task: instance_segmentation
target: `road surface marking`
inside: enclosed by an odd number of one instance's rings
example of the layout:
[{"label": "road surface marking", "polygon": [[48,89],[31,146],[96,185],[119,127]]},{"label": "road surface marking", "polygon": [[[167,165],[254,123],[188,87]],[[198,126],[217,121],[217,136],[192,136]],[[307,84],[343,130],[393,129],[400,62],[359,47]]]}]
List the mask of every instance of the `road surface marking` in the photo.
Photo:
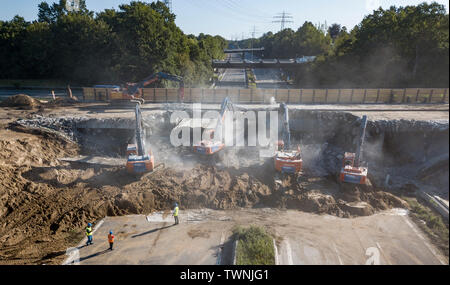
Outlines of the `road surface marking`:
[{"label": "road surface marking", "polygon": [[425,245],[429,250],[438,260],[442,265],[446,265],[447,263],[442,260],[436,252],[426,240],[420,232],[414,227],[406,216],[403,216],[403,217],[405,221],[408,225],[414,232],[424,243]]},{"label": "road surface marking", "polygon": [[367,248],[365,254],[370,257],[366,260],[365,266],[366,265],[380,265],[380,252],[378,248],[374,247],[369,247],[371,248]]},{"label": "road surface marking", "polygon": [[333,242],[334,249],[336,254],[338,258],[339,263],[340,265],[344,265],[342,259],[341,259],[335,243]]},{"label": "road surface marking", "polygon": [[285,239],[286,249],[287,255],[287,259],[288,265],[293,265],[292,252],[290,244],[288,239]]},{"label": "road surface marking", "polygon": [[[70,248],[66,249],[66,254],[70,256],[64,260],[62,264],[63,265],[67,265],[73,263],[78,264],[79,262],[79,248],[81,248],[85,243],[87,239],[88,238],[83,238],[77,246],[76,248]],[[94,228],[92,232],[93,235],[101,226],[104,222],[104,219],[102,219]]]},{"label": "road surface marking", "polygon": [[221,237],[220,243],[218,249],[216,265],[220,265],[221,264],[221,260],[223,248],[224,240],[225,240],[225,236],[224,232],[222,232]]},{"label": "road surface marking", "polygon": [[275,256],[274,255],[275,259],[275,265],[279,265],[279,258],[280,260],[279,256],[278,249],[276,245],[275,239],[273,239],[274,254]]},{"label": "road surface marking", "polygon": [[379,243],[377,241],[376,244],[381,254],[384,258],[388,264],[388,265],[392,265],[392,264],[388,259],[386,255],[385,256],[384,252],[381,247]]}]

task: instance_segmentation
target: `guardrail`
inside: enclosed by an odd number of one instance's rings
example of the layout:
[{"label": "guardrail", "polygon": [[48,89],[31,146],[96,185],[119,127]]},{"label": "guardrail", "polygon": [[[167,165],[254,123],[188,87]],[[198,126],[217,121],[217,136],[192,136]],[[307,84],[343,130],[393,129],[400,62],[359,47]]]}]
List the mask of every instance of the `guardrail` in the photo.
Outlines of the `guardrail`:
[{"label": "guardrail", "polygon": [[[382,89],[215,89],[185,88],[184,95],[184,102],[189,103],[221,103],[225,97],[230,97],[233,102],[245,104],[257,104],[270,103],[272,97],[278,102],[285,102],[289,104],[430,104],[449,103],[449,88],[404,88]],[[178,101],[178,89],[150,88],[143,88],[143,96],[146,102],[153,103],[169,103]],[[83,96],[85,101],[112,101],[110,96],[112,89],[102,88],[83,88]]]}]

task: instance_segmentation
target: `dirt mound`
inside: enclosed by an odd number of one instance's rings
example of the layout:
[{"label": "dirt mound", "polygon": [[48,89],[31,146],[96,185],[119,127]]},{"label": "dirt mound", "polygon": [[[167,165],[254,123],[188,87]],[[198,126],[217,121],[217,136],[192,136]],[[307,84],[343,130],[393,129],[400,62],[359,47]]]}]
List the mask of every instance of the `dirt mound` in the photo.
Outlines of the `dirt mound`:
[{"label": "dirt mound", "polygon": [[306,177],[302,177],[298,180],[291,177],[284,180],[282,185],[277,192],[279,197],[273,200],[276,207],[284,207],[292,209],[298,209],[307,212],[332,215],[340,217],[348,218],[360,216],[368,216],[380,211],[396,208],[408,208],[408,204],[403,200],[368,183],[367,185],[346,184],[339,184],[334,177],[316,177],[310,178]]},{"label": "dirt mound", "polygon": [[0,130],[0,164],[8,164],[13,166],[36,165],[44,165],[53,166],[57,164],[57,157],[61,155],[74,155],[78,150],[78,146],[74,143],[64,139],[52,133],[41,130],[35,130],[30,133],[25,133],[8,130]]},{"label": "dirt mound", "polygon": [[23,94],[16,94],[18,95],[11,96],[5,100],[0,103],[0,107],[20,107],[26,109],[32,109],[40,106],[41,102],[27,95]]},{"label": "dirt mound", "polygon": [[45,107],[58,107],[71,106],[76,104],[80,102],[79,101],[77,97],[73,96],[72,98],[68,97],[61,98],[57,98],[54,100],[49,101],[46,105],[45,103]]}]

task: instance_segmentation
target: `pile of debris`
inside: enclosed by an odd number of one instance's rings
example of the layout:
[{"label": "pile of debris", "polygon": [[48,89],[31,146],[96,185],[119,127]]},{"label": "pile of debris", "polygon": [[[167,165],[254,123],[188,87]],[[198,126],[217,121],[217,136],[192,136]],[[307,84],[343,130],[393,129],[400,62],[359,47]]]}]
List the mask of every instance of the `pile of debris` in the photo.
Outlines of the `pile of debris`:
[{"label": "pile of debris", "polygon": [[36,108],[42,105],[40,101],[29,96],[24,94],[18,94],[8,98],[2,102],[0,103],[0,107],[18,107],[29,110]]}]

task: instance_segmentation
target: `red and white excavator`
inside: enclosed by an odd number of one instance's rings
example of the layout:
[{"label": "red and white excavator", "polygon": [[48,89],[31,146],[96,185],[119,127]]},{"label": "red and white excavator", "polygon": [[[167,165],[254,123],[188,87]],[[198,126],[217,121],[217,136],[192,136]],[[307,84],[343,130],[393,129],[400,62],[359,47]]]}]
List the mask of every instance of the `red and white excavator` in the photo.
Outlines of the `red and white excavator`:
[{"label": "red and white excavator", "polygon": [[126,168],[129,174],[140,175],[153,172],[165,164],[160,164],[155,166],[154,156],[150,148],[147,147],[145,143],[146,135],[145,129],[142,117],[140,106],[141,105],[140,101],[132,100],[133,103],[136,103],[135,112],[136,121],[135,122],[135,132],[134,143],[127,146],[127,152],[126,150],[127,158]]},{"label": "red and white excavator", "polygon": [[300,147],[298,145],[296,149],[291,149],[291,143],[289,121],[289,113],[287,105],[281,102],[279,110],[282,116],[282,123],[283,127],[282,132],[282,140],[277,142],[277,150],[275,153],[274,159],[275,169],[279,172],[289,174],[297,174],[301,172],[303,163]]},{"label": "red and white excavator", "polygon": [[[178,82],[180,83],[178,94],[179,101],[182,102],[184,101],[184,82],[182,77],[165,73],[163,72],[158,72],[147,77],[141,81],[137,83],[127,83],[125,87],[121,89],[117,88],[113,89],[109,94],[110,100],[115,101],[122,101],[137,100],[144,104],[143,92],[142,88],[162,79],[167,80]],[[102,85],[98,85],[94,87],[106,87],[108,86]]]},{"label": "red and white excavator", "polygon": [[222,140],[220,140],[215,137],[215,133],[222,130],[222,129],[227,111],[234,111],[234,106],[230,99],[227,96],[223,101],[221,105],[220,117],[219,118],[217,124],[215,128],[211,130],[207,130],[204,136],[207,139],[204,139],[195,145],[194,146],[194,152],[201,154],[208,155],[213,155],[217,153],[222,150],[225,146]]},{"label": "red and white excavator", "polygon": [[365,185],[367,182],[368,168],[361,166],[362,148],[365,139],[365,135],[367,124],[367,117],[368,116],[364,115],[361,122],[360,129],[360,136],[358,142],[356,153],[345,152],[339,178],[340,182]]}]

